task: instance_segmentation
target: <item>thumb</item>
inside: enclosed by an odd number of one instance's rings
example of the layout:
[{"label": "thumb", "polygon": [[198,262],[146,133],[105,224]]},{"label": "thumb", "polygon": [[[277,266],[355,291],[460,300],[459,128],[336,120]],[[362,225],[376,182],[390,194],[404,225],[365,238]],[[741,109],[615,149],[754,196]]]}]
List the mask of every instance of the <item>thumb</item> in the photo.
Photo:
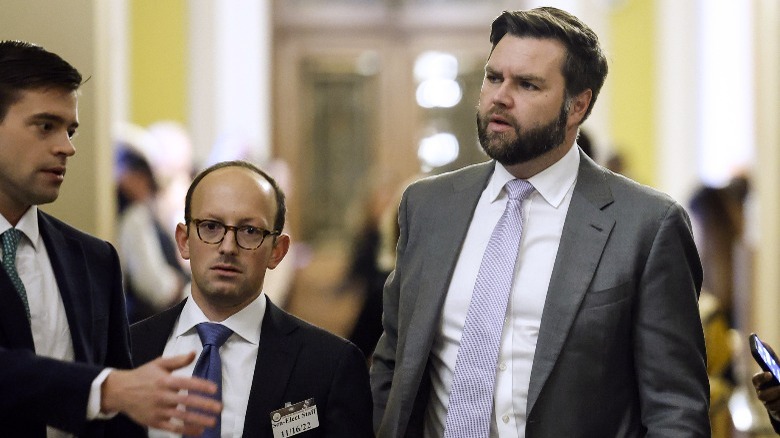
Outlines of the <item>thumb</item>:
[{"label": "thumb", "polygon": [[189,353],[168,357],[159,357],[155,362],[160,366],[168,371],[172,371],[183,367],[188,365],[194,360],[195,356],[195,351]]}]

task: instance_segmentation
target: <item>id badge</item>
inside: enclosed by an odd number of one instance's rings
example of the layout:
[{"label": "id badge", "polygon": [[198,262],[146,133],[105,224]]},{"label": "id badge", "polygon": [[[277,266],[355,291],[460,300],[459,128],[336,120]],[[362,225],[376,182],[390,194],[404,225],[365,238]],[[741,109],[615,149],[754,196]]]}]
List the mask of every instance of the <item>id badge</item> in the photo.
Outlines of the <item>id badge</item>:
[{"label": "id badge", "polygon": [[274,411],[270,413],[274,438],[287,438],[292,437],[301,433],[315,428],[319,426],[319,422],[317,408],[314,399],[312,398],[306,400]]}]

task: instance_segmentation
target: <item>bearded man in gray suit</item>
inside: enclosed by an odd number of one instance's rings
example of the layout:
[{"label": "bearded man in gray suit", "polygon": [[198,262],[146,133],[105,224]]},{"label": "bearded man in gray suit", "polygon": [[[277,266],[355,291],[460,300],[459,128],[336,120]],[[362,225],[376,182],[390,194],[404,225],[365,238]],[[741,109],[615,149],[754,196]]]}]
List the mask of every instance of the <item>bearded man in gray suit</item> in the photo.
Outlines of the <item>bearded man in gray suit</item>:
[{"label": "bearded man in gray suit", "polygon": [[[587,118],[607,75],[607,63],[595,33],[577,18],[556,8],[539,8],[527,11],[505,12],[493,22],[490,50],[476,118],[480,142],[492,161],[419,181],[406,190],[399,209],[400,235],[395,269],[384,288],[384,332],[375,351],[371,373],[376,431],[379,437],[710,437],[708,414],[709,393],[703,335],[697,309],[702,273],[687,214],[672,198],[600,167],[574,146],[580,124]],[[496,239],[502,244],[515,239],[517,249],[488,258],[492,233],[503,223],[510,183],[517,179],[530,182],[531,192],[518,207],[522,229]],[[494,279],[509,258],[506,292],[481,285],[481,278]],[[485,309],[500,309],[491,319]]]}]

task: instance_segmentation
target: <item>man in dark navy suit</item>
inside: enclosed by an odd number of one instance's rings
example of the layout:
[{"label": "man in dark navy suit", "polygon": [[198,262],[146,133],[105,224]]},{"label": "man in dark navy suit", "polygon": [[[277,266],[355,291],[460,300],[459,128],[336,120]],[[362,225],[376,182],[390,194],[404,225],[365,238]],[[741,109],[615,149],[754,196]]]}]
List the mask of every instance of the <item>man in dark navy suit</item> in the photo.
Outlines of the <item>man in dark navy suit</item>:
[{"label": "man in dark navy suit", "polygon": [[[2,243],[3,266],[0,275],[0,435],[19,437],[104,437],[143,436],[144,430],[128,420],[177,432],[196,434],[214,423],[221,404],[207,397],[179,395],[182,388],[213,394],[216,385],[203,380],[171,376],[171,372],[193,361],[194,354],[156,360],[130,372],[129,333],[117,253],[109,243],[79,231],[39,210],[37,206],[55,201],[65,176],[67,159],[76,153],[72,140],[78,126],[77,93],[82,81],[81,74],[62,58],[35,45],[18,41],[0,41],[0,239]],[[197,408],[200,414],[186,409]]]},{"label": "man in dark navy suit", "polygon": [[[372,436],[372,405],[367,365],[360,350],[349,342],[298,319],[275,306],[262,292],[266,270],[276,268],[287,253],[291,239],[283,231],[286,207],[283,193],[274,179],[252,164],[241,160],[215,164],[197,175],[186,194],[184,222],[176,227],[176,240],[182,258],[189,260],[192,273],[191,296],[180,304],[155,316],[135,324],[131,327],[133,360],[140,365],[160,355],[164,357],[194,351],[207,355],[219,354],[221,376],[212,376],[221,386],[221,398],[224,405],[219,426],[207,431],[210,436],[332,438]],[[206,331],[224,332],[221,343],[209,343]],[[151,438],[171,437],[167,431],[150,430]],[[178,370],[175,374],[198,373],[198,365]]]}]

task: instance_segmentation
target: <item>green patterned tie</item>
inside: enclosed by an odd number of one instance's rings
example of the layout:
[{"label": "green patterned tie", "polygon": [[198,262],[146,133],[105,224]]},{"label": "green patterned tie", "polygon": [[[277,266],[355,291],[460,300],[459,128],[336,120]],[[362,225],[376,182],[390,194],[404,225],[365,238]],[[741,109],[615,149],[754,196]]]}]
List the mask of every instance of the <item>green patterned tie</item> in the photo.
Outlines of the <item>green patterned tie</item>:
[{"label": "green patterned tie", "polygon": [[3,253],[3,259],[2,264],[16,289],[24,305],[28,320],[32,319],[31,318],[29,305],[25,288],[18,274],[16,267],[16,253],[21,234],[16,228],[10,228],[0,236],[2,241]]}]

